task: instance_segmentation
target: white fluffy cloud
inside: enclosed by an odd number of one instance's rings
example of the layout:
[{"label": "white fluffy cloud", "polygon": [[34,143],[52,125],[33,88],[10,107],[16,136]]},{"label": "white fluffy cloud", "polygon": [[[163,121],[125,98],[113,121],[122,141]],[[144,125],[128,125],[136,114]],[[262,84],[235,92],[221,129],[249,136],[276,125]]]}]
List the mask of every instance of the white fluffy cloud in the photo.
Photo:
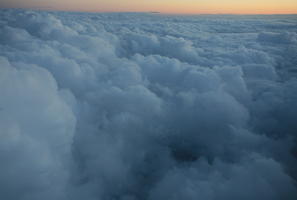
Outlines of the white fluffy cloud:
[{"label": "white fluffy cloud", "polygon": [[267,200],[296,199],[297,161],[296,125],[297,111],[297,88],[296,69],[297,35],[296,16],[174,16],[134,13],[93,14],[88,13],[46,12],[19,10],[0,10],[0,20],[0,198],[20,200],[43,199],[131,200],[150,199],[203,199],[207,200],[228,199]]}]

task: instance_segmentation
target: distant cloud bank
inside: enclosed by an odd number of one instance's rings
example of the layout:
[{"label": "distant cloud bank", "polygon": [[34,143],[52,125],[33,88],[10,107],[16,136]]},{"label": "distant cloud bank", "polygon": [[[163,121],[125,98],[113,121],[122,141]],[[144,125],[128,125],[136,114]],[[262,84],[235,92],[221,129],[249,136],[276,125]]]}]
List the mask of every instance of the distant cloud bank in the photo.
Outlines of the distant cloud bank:
[{"label": "distant cloud bank", "polygon": [[297,16],[173,16],[133,13],[94,14],[86,13],[44,12],[8,9],[0,11],[0,199],[15,200],[98,200],[228,200],[232,199],[259,200],[297,200],[297,122]]}]

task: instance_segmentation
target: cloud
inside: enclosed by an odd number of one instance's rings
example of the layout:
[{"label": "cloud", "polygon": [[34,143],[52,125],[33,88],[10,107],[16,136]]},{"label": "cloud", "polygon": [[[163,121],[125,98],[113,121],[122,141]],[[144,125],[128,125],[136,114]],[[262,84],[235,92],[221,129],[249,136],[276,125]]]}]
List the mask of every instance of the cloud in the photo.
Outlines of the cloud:
[{"label": "cloud", "polygon": [[63,99],[62,91],[58,90],[56,82],[49,72],[37,66],[16,63],[12,64],[6,59],[1,56],[1,94],[3,95],[1,99],[1,113],[0,117],[1,121],[1,152],[0,156],[1,162],[1,197],[7,199],[37,199],[46,196],[59,199],[64,195],[61,191],[65,188],[68,174],[65,168],[71,161],[69,156],[71,155],[71,143],[74,132],[75,118],[70,108]]},{"label": "cloud", "polygon": [[[150,199],[195,199],[199,198],[206,199],[225,199],[236,198],[257,199],[278,199],[283,198],[288,199],[292,199],[296,197],[295,189],[292,185],[288,187],[291,181],[288,176],[281,172],[281,168],[279,164],[272,160],[259,157],[258,155],[254,155],[248,158],[244,158],[240,163],[231,165],[217,160],[211,165],[210,165],[202,159],[199,163],[193,165],[190,169],[186,170],[182,168],[174,169],[167,173],[163,179],[157,184],[150,194]],[[286,185],[285,188],[277,184]]]},{"label": "cloud", "polygon": [[297,107],[296,54],[297,49],[295,16],[284,18],[279,16],[261,17],[247,16],[239,18],[235,16],[169,16],[134,13],[76,13],[35,11],[7,9],[0,12],[0,163],[0,198],[21,200],[34,199],[101,199],[105,200],[174,199],[295,199],[297,194],[296,181],[297,177],[296,130]]}]

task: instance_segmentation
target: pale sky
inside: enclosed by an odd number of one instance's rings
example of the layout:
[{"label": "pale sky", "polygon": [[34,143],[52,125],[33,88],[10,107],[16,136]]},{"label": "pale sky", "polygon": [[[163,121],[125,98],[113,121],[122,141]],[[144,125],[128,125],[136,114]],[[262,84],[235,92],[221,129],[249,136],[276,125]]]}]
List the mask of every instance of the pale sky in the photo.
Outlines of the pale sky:
[{"label": "pale sky", "polygon": [[164,13],[191,14],[245,14],[297,14],[297,0],[248,0],[244,1],[240,0],[75,0],[77,1],[69,0],[0,0],[0,8],[26,8],[43,9],[60,10],[83,11],[120,12],[141,12],[156,11]]}]

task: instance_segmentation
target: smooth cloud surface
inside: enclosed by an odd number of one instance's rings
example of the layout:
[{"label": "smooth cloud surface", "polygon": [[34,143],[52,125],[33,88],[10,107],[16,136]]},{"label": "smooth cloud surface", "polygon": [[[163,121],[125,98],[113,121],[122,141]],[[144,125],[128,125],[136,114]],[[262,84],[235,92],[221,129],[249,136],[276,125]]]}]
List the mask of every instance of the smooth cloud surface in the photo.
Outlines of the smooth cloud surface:
[{"label": "smooth cloud surface", "polygon": [[22,10],[1,10],[0,15],[0,152],[0,198],[19,200],[49,199],[124,200],[188,200],[197,199],[210,200],[235,199],[258,200],[292,200],[297,198],[296,178],[297,150],[296,140],[297,126],[297,81],[296,77],[297,55],[297,16],[168,16],[145,14],[100,14],[26,11]]}]

